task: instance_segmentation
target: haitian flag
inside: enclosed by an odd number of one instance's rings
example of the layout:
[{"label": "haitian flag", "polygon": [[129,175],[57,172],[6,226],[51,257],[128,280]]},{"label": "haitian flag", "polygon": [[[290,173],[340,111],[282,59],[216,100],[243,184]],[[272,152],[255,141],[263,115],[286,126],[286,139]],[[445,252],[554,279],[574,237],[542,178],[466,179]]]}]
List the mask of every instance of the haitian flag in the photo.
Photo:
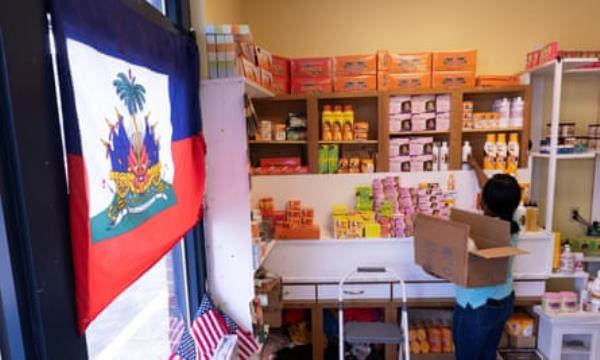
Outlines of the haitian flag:
[{"label": "haitian flag", "polygon": [[79,330],[83,332],[94,318],[117,296],[165,255],[199,220],[205,186],[204,143],[200,131],[198,52],[195,40],[190,36],[181,34],[172,27],[160,25],[144,17],[120,0],[53,0],[51,12],[56,43],[65,137],[67,152],[71,230]]}]

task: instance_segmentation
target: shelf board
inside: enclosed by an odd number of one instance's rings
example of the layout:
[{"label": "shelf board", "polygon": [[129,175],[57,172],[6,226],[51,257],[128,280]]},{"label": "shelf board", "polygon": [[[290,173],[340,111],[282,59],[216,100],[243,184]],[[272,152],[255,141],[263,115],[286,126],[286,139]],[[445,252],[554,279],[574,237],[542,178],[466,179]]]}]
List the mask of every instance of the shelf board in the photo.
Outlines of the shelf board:
[{"label": "shelf board", "polygon": [[597,263],[596,262],[600,263],[600,256],[585,256],[583,262],[593,263]]},{"label": "shelf board", "polygon": [[307,144],[307,140],[297,141],[291,141],[285,140],[285,141],[265,140],[248,140],[248,144],[268,144],[277,145],[298,144]]},{"label": "shelf board", "polygon": [[463,129],[462,132],[465,133],[489,133],[508,132],[519,132],[523,131],[523,128],[519,127],[510,127],[508,128],[487,129]]},{"label": "shelf board", "polygon": [[575,273],[570,274],[556,273],[552,273],[548,276],[551,278],[571,278],[584,279],[589,278],[589,274],[586,272],[577,272]]},{"label": "shelf board", "polygon": [[600,74],[600,67],[596,67],[592,68],[576,68],[565,71],[566,74]]},{"label": "shelf board", "polygon": [[[598,155],[594,152],[587,152],[585,153],[563,154],[557,154],[557,159],[560,160],[574,160],[589,159],[593,159]],[[536,158],[549,159],[551,154],[536,152],[531,153],[531,154],[533,158]]]},{"label": "shelf board", "polygon": [[565,355],[572,354],[580,354],[582,355],[591,354],[591,350],[590,349],[583,346],[562,346],[561,354]]},{"label": "shelf board", "polygon": [[393,136],[409,136],[430,135],[448,135],[450,131],[443,131],[431,130],[429,131],[421,131],[401,132],[392,132],[388,135]]},{"label": "shelf board", "polygon": [[528,85],[515,85],[511,86],[487,87],[464,88],[460,90],[466,95],[478,94],[485,93],[492,93],[490,94],[499,93],[508,93],[523,92],[527,89]]},{"label": "shelf board", "polygon": [[334,99],[355,98],[375,98],[379,96],[380,92],[375,90],[370,91],[345,92],[320,93],[314,95],[319,99]]},{"label": "shelf board", "polygon": [[319,141],[319,144],[355,144],[359,145],[364,144],[378,144],[378,140],[367,140],[363,141]]},{"label": "shelf board", "polygon": [[245,86],[245,91],[248,96],[253,99],[268,98],[272,98],[276,95],[269,90],[255,82],[251,80],[244,78]]},{"label": "shelf board", "polygon": [[541,316],[548,318],[551,322],[556,323],[562,323],[583,325],[590,324],[598,324],[600,321],[600,313],[584,312],[580,311],[572,313],[558,313],[554,314],[546,313],[540,305],[536,305],[533,309],[535,313]]},{"label": "shelf board", "polygon": [[542,75],[546,75],[546,76],[554,74],[554,65],[560,60],[563,64],[563,74],[573,74],[573,70],[578,69],[580,66],[600,61],[598,58],[566,58],[564,59],[559,59],[548,62],[529,69],[524,70],[521,74]]}]

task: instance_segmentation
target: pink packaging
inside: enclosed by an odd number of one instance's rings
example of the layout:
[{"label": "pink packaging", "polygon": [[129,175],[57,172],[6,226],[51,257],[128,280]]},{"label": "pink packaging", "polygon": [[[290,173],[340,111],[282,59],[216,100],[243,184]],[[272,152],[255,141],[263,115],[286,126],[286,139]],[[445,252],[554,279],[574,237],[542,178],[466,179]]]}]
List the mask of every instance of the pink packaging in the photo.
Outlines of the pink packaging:
[{"label": "pink packaging", "polygon": [[574,292],[563,292],[559,293],[561,300],[561,311],[564,312],[577,312],[578,310],[578,298],[576,293]]},{"label": "pink packaging", "polygon": [[404,132],[411,131],[412,129],[411,114],[395,114],[390,116],[390,132]]},{"label": "pink packaging", "polygon": [[447,112],[436,113],[436,129],[434,130],[441,131],[448,131],[450,128],[450,114],[451,113]]},{"label": "pink packaging", "polygon": [[412,117],[412,130],[415,131],[436,130],[436,113],[421,113],[419,114],[414,114]]},{"label": "pink packaging", "polygon": [[550,313],[557,313],[561,311],[562,305],[562,298],[560,294],[558,293],[550,292],[546,292],[543,296],[542,304],[545,312]]},{"label": "pink packaging", "polygon": [[401,156],[399,157],[394,157],[390,158],[390,172],[410,172],[411,170],[411,161],[410,157],[405,156]]},{"label": "pink packaging", "polygon": [[415,172],[432,171],[432,165],[433,159],[432,155],[422,155],[420,156],[412,156],[411,159],[411,172]]},{"label": "pink packaging", "polygon": [[436,111],[440,113],[449,112],[450,112],[451,95],[447,94],[436,95]]},{"label": "pink packaging", "polygon": [[389,109],[389,114],[411,113],[411,96],[395,96],[390,98]]},{"label": "pink packaging", "polygon": [[418,138],[410,138],[409,150],[410,156],[415,156],[428,155],[432,154],[433,148],[433,137],[420,137]]},{"label": "pink packaging", "polygon": [[434,95],[418,95],[412,97],[411,102],[411,112],[414,114],[430,112],[436,112],[436,100]]}]

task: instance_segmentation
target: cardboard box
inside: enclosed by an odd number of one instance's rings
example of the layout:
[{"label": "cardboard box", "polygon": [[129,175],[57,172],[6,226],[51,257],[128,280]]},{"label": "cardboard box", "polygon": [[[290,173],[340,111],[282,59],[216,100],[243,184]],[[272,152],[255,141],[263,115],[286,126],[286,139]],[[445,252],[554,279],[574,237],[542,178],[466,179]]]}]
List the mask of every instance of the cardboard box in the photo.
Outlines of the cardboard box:
[{"label": "cardboard box", "polygon": [[515,86],[520,84],[520,80],[517,76],[503,75],[490,75],[486,76],[478,76],[476,79],[476,85],[479,87],[492,87],[511,86]]},{"label": "cardboard box", "polygon": [[432,66],[432,53],[412,53],[400,54],[388,53],[387,70],[390,73],[430,73]]},{"label": "cardboard box", "polygon": [[[236,46],[236,55],[242,57],[256,65],[257,63],[257,56],[256,50],[257,52],[256,46],[254,43],[250,42],[237,42],[235,46]],[[232,39],[233,41],[233,37],[232,35]]]},{"label": "cardboard box", "polygon": [[315,58],[293,59],[290,64],[292,80],[293,81],[297,78],[331,78],[332,74],[332,59],[328,57],[323,58]]},{"label": "cardboard box", "polygon": [[279,77],[284,77],[289,78],[290,76],[290,60],[286,58],[278,56],[273,55],[272,58],[272,72],[274,76]]},{"label": "cardboard box", "polygon": [[433,76],[432,85],[433,88],[450,88],[471,87],[475,86],[475,73],[468,71],[442,71],[438,72],[433,72]]},{"label": "cardboard box", "polygon": [[272,54],[268,51],[262,47],[256,46],[256,56],[257,62],[256,62],[259,67],[259,68],[264,69],[268,71],[271,71],[273,62]]},{"label": "cardboard box", "polygon": [[402,156],[398,157],[394,157],[390,158],[390,169],[389,167],[390,172],[410,172],[411,170],[411,158],[408,156]]},{"label": "cardboard box", "polygon": [[356,76],[340,77],[336,77],[334,81],[334,92],[353,92],[362,91],[377,90],[377,81],[375,75],[365,75],[363,76]]},{"label": "cardboard box", "polygon": [[411,112],[414,114],[429,112],[436,112],[436,99],[434,95],[416,95],[411,98]]},{"label": "cardboard box", "polygon": [[470,51],[453,51],[437,52],[433,54],[433,71],[469,71],[476,72],[477,52],[475,49]]},{"label": "cardboard box", "polygon": [[377,57],[374,53],[370,55],[337,56],[333,58],[334,64],[335,77],[342,77],[362,75],[376,75],[377,69]]},{"label": "cardboard box", "polygon": [[231,77],[235,75],[236,58],[235,55],[235,44],[232,35],[220,34],[216,36],[217,61],[218,69],[218,74],[219,78]]},{"label": "cardboard box", "polygon": [[[496,218],[476,214],[452,208],[449,221],[421,214],[417,215],[415,223],[415,262],[437,276],[464,287],[471,288],[502,284],[506,282],[510,257],[527,253],[522,250],[511,246],[510,223]],[[472,238],[479,250],[467,251],[468,238]]]},{"label": "cardboard box", "polygon": [[325,93],[332,92],[332,83],[331,78],[318,78],[309,77],[305,78],[293,78],[291,84],[291,94],[302,93]]},{"label": "cardboard box", "polygon": [[317,225],[300,225],[296,227],[292,228],[287,228],[280,225],[276,225],[274,233],[274,239],[279,240],[311,240],[320,239],[320,227]]},{"label": "cardboard box", "polygon": [[273,76],[271,72],[265,69],[259,69],[260,71],[261,79],[260,84],[264,87],[268,89],[272,89],[273,85]]},{"label": "cardboard box", "polygon": [[285,94],[289,94],[290,92],[290,82],[288,78],[284,77],[274,76],[272,81],[272,85],[271,89],[276,95]]},{"label": "cardboard box", "polygon": [[512,348],[521,349],[532,349],[536,348],[536,336],[509,336],[510,347]]},{"label": "cardboard box", "polygon": [[217,47],[217,39],[215,34],[206,34],[207,51],[208,73],[210,79],[214,79],[218,78],[218,70]]},{"label": "cardboard box", "polygon": [[415,89],[425,89],[431,87],[431,73],[406,73],[402,74],[384,73],[378,73],[378,89],[383,91],[387,90],[394,91],[392,90]]},{"label": "cardboard box", "polygon": [[282,306],[282,291],[281,278],[279,277],[270,276],[263,279],[255,279],[255,294],[259,297],[263,310],[280,310]]}]

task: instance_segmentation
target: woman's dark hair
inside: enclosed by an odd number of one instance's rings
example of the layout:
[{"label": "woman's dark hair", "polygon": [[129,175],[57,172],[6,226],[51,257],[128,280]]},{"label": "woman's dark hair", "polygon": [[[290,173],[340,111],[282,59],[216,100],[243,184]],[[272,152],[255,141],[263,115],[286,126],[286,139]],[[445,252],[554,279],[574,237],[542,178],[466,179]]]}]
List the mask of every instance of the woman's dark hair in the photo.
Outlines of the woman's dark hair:
[{"label": "woman's dark hair", "polygon": [[521,198],[521,190],[519,185],[515,178],[509,175],[503,174],[497,174],[488,180],[484,186],[482,192],[482,200],[483,204],[491,214],[511,223],[511,234],[519,233],[519,225],[513,219],[513,214],[519,205]]}]

